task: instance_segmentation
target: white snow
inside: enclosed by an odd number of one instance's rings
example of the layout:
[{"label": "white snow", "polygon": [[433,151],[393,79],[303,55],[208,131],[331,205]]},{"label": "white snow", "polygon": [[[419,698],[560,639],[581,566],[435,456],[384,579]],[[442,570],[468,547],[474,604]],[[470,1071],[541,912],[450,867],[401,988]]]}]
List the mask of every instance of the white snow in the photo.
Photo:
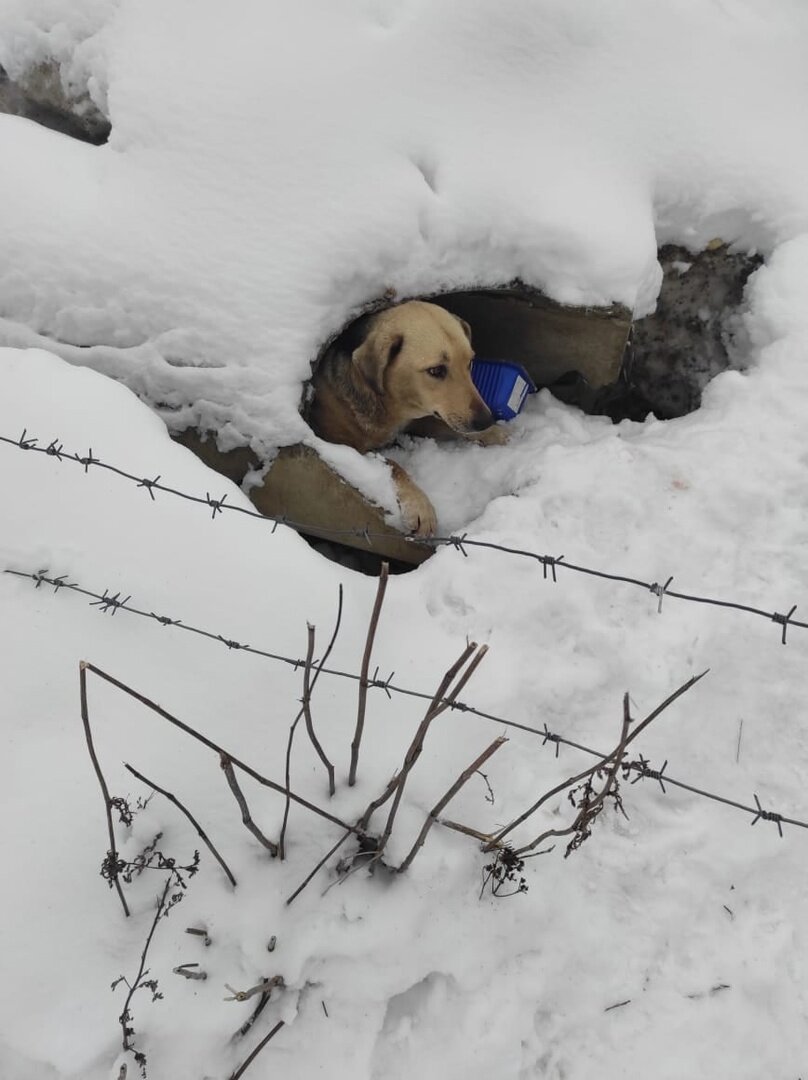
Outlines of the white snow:
[{"label": "white snow", "polygon": [[[315,350],[360,305],[393,286],[403,295],[521,277],[561,300],[652,308],[659,283],[656,244],[674,239],[696,251],[716,235],[767,256],[745,294],[749,370],[716,377],[698,411],[678,421],[611,424],[537,395],[513,424],[508,447],[414,443],[396,452],[436,504],[443,529],[677,587],[803,618],[808,564],[808,222],[805,55],[808,13],[798,0],[587,4],[547,2],[256,4],[0,0],[0,61],[12,75],[50,54],[111,113],[110,144],[88,147],[14,117],[0,116],[0,342],[0,436],[32,435],[189,492],[248,507],[243,495],[170,440],[163,421],[216,423],[225,445],[245,438],[265,451],[309,435],[296,407]],[[91,677],[89,714],[113,794],[146,794],[122,766],[126,760],[189,804],[235,871],[235,891],[206,851],[184,899],[157,928],[147,964],[165,999],[134,995],[134,1026],[152,1080],[225,1080],[279,1018],[287,1024],[249,1067],[247,1077],[473,1078],[796,1078],[806,1073],[806,834],[729,808],[650,781],[622,788],[629,820],[606,810],[583,848],[564,860],[562,847],[525,865],[529,892],[503,901],[479,895],[484,857],[474,841],[437,825],[406,875],[336,878],[333,857],[290,907],[283,902],[339,837],[339,828],[293,807],[287,861],[271,860],[243,827],[215,757],[121,693]],[[3,697],[1,819],[5,887],[0,905],[0,1076],[14,1080],[105,1080],[119,1077],[122,988],[109,983],[135,974],[164,875],[149,870],[129,888],[129,921],[97,872],[107,846],[102,803],[80,728],[77,664],[89,659],[281,783],[287,734],[302,692],[302,671],[121,611],[105,615],[77,594],[3,574],[0,675]],[[555,585],[534,561],[476,548],[446,550],[389,585],[372,663],[401,686],[432,692],[469,637],[491,650],[461,697],[481,710],[608,751],[616,744],[626,689],[638,720],[694,673],[711,673],[648,728],[637,746],[653,765],[697,787],[807,820],[804,678],[808,634],[741,613],[664,598],[559,568]],[[0,444],[0,568],[51,574],[269,652],[304,657],[307,621],[316,625],[318,656],[331,632],[340,582],[346,599],[332,666],[357,672],[376,583],[326,562],[288,530],[148,492],[110,473]],[[489,832],[591,759],[465,712],[439,716],[409,782],[387,855],[400,863],[437,798],[498,733],[510,739],[485,768],[496,802],[475,776],[450,805],[449,817]],[[356,685],[324,674],[313,695],[314,721],[339,776],[334,800],[302,730],[296,734],[293,789],[353,822],[400,765],[424,703],[372,689],[357,787],[345,784],[356,706]],[[161,829],[160,850],[185,861],[201,843],[177,810],[157,795],[120,836],[130,858]],[[244,1040],[229,1040],[253,1006],[222,999],[279,972],[286,982]],[[390,490],[382,463],[330,448],[343,471],[380,499]],[[276,839],[283,799],[244,780],[254,818]],[[520,843],[571,818],[562,796],[518,831]],[[171,973],[188,961],[208,971],[204,983]],[[211,948],[182,931],[204,924]]]}]

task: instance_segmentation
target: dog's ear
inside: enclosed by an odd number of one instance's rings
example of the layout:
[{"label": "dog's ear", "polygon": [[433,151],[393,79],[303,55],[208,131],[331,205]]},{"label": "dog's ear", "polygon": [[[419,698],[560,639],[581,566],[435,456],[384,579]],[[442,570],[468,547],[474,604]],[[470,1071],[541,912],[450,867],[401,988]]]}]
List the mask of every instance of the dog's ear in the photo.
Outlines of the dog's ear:
[{"label": "dog's ear", "polygon": [[353,362],[376,395],[384,394],[384,372],[400,353],[404,342],[403,334],[399,333],[392,334],[381,332],[373,333],[372,330],[368,337],[352,354]]},{"label": "dog's ear", "polygon": [[470,324],[458,316],[452,313],[453,316],[460,325],[466,337],[470,344],[472,343],[472,333]]}]

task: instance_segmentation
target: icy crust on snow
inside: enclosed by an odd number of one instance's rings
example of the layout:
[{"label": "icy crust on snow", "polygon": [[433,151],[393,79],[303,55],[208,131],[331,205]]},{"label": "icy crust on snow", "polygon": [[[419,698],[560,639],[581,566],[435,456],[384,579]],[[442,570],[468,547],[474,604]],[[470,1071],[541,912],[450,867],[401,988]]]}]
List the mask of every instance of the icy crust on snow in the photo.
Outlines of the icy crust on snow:
[{"label": "icy crust on snow", "polygon": [[[154,1076],[224,1078],[279,1018],[287,1024],[251,1068],[256,1076],[425,1077],[582,1080],[598,1068],[610,1077],[799,1075],[804,1055],[806,933],[801,909],[808,881],[801,831],[777,828],[650,782],[624,789],[628,820],[608,812],[583,850],[565,861],[559,849],[527,865],[528,894],[504,901],[478,897],[484,858],[467,838],[435,828],[407,874],[391,879],[358,873],[336,886],[332,860],[290,908],[284,902],[337,837],[336,829],[294,808],[286,863],[268,860],[243,827],[214,757],[108,687],[92,681],[89,703],[99,752],[114,793],[142,793],[120,764],[125,760],[177,794],[199,817],[239,879],[233,892],[207,853],[184,901],[157,930],[148,965],[166,998],[136,995],[133,1024]],[[77,660],[86,658],[130,683],[271,777],[281,779],[287,727],[299,707],[301,673],[127,615],[103,616],[78,597],[2,577],[6,622],[1,679],[15,715],[3,731],[1,841],[7,865],[27,867],[3,898],[0,1068],[17,1080],[117,1080],[121,992],[107,989],[119,974],[133,975],[152,916],[156,879],[135,883],[129,922],[96,873],[105,845],[103,818],[77,715]],[[676,584],[686,590],[785,611],[803,595],[808,574],[805,419],[808,396],[808,235],[783,244],[750,284],[748,329],[760,352],[751,374],[727,373],[713,381],[700,411],[676,422],[610,425],[542,397],[519,418],[511,448],[443,455],[466,499],[471,535],[568,556],[568,561]],[[469,558],[445,549],[416,573],[390,582],[373,661],[400,684],[430,690],[469,635],[492,649],[462,697],[482,709],[607,750],[615,740],[624,690],[642,717],[687,677],[710,666],[710,675],[648,730],[640,748],[651,763],[697,786],[805,819],[804,780],[808,759],[802,724],[806,637],[793,628],[784,650],[778,627],[744,615],[664,600],[618,585],[559,572],[553,585],[535,564],[470,549]],[[4,500],[14,513],[0,543],[3,565],[62,573],[86,586],[131,593],[135,604],[288,656],[304,652],[306,619],[324,642],[334,620],[338,582],[345,585],[343,629],[332,658],[334,668],[357,669],[376,583],[323,562],[292,532],[245,520],[147,494],[103,472],[0,446]],[[42,353],[0,352],[0,430],[13,430],[22,416],[30,433],[81,449],[90,431],[95,454],[193,493],[209,491],[210,473],[168,438],[160,421],[122,387]],[[409,699],[372,695],[357,787],[343,782],[356,711],[354,687],[327,679],[316,691],[315,723],[340,779],[330,811],[353,821],[398,766],[422,712]],[[509,741],[485,768],[496,802],[477,777],[451,803],[451,817],[485,830],[506,822],[588,760],[509,728]],[[392,864],[404,857],[430,806],[500,729],[468,714],[447,713],[436,722],[406,792],[389,852]],[[122,837],[128,858],[162,830],[161,849],[186,860],[200,841],[174,809],[156,798]],[[241,991],[278,972],[288,984],[246,1041],[229,1041],[252,1007],[223,1001],[225,982]],[[324,776],[304,739],[292,763],[297,791],[326,803]],[[278,797],[244,784],[254,817],[274,837],[282,814]],[[570,814],[563,797],[517,835],[521,843]],[[494,494],[507,469],[519,493],[476,504],[473,488]],[[448,479],[436,496],[447,519],[462,507]],[[204,983],[180,979],[171,969],[189,961],[208,971]],[[412,458],[432,478],[435,448],[426,442]],[[208,928],[211,947],[183,933],[186,925]],[[71,979],[53,978],[56,957]],[[217,478],[234,503],[244,497]]]},{"label": "icy crust on snow", "polygon": [[659,283],[656,243],[673,239],[697,249],[714,236],[767,251],[808,222],[808,147],[793,135],[803,96],[808,13],[796,0],[683,6],[626,0],[598,14],[588,4],[512,0],[495,11],[481,0],[432,4],[375,2],[239,5],[225,18],[215,1],[5,0],[0,5],[0,61],[14,73],[49,52],[68,64],[66,78],[86,82],[108,108],[113,136],[105,148],[83,147],[15,118],[0,116],[0,144],[9,167],[0,175],[0,336],[6,344],[44,347],[122,380],[179,427],[192,423],[222,431],[223,445],[247,439],[263,453],[309,435],[297,412],[301,387],[319,347],[358,307],[393,287],[402,296],[522,278],[563,302],[593,304],[621,301],[641,315],[652,308]]}]

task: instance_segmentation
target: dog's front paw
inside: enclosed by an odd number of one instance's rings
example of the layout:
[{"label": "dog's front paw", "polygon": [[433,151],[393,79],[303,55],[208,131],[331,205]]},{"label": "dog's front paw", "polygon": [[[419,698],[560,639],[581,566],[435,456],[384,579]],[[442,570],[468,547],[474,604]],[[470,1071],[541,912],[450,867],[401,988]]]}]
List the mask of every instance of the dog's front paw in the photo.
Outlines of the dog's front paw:
[{"label": "dog's front paw", "polygon": [[430,501],[422,492],[418,491],[416,495],[413,491],[399,497],[399,506],[401,511],[405,532],[414,537],[425,538],[433,536],[437,529],[437,519],[435,510]]},{"label": "dog's front paw", "polygon": [[483,446],[495,446],[507,444],[510,438],[509,433],[503,425],[495,424],[474,436],[473,441]]},{"label": "dog's front paw", "polygon": [[396,489],[397,499],[403,521],[404,531],[409,535],[424,538],[434,535],[437,529],[437,518],[435,510],[426,494],[419,488],[402,467],[395,462],[388,459]]}]

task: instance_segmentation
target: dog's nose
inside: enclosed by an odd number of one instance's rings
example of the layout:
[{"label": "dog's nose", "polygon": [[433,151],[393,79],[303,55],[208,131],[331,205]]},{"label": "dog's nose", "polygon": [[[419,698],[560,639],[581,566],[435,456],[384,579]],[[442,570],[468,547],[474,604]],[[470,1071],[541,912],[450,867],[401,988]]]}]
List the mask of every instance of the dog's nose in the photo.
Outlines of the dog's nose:
[{"label": "dog's nose", "polygon": [[478,408],[475,412],[472,422],[472,429],[475,431],[483,431],[489,428],[493,424],[494,420],[492,413],[484,404],[482,408]]}]

